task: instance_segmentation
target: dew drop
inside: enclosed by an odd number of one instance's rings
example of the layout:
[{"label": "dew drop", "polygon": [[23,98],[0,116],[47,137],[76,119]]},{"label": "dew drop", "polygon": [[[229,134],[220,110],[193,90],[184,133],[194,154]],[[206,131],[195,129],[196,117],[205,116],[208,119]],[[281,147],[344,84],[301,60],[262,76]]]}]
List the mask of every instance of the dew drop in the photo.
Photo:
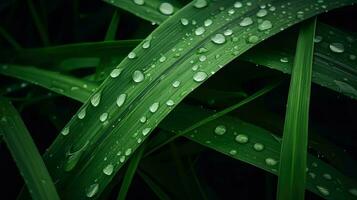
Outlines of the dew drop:
[{"label": "dew drop", "polygon": [[284,57],[280,59],[280,62],[284,63],[288,63],[288,58],[286,57]]},{"label": "dew drop", "polygon": [[322,195],[327,196],[330,194],[329,190],[326,188],[322,186],[317,185],[316,187],[317,189]]},{"label": "dew drop", "polygon": [[110,176],[113,172],[114,166],[111,164],[107,165],[103,170],[103,173],[106,175]]},{"label": "dew drop", "polygon": [[166,61],[166,57],[165,56],[161,56],[159,60],[159,62],[163,63],[164,62]]},{"label": "dew drop", "polygon": [[258,42],[259,41],[259,37],[254,35],[250,35],[252,36],[249,36],[247,42],[248,40],[248,42],[253,44]]},{"label": "dew drop", "polygon": [[241,8],[243,6],[241,2],[238,1],[234,3],[234,8]]},{"label": "dew drop", "polygon": [[272,28],[272,23],[268,20],[264,20],[263,22],[258,25],[258,29],[261,31],[264,31],[269,29]]},{"label": "dew drop", "polygon": [[239,24],[240,26],[245,27],[250,25],[254,22],[253,21],[250,17],[247,17],[243,19]]},{"label": "dew drop", "polygon": [[129,148],[125,151],[125,155],[128,156],[132,153],[132,149],[130,148]]},{"label": "dew drop", "polygon": [[309,176],[313,179],[317,178],[316,177],[316,174],[312,172],[309,172]]},{"label": "dew drop", "polygon": [[135,71],[134,72],[132,76],[134,82],[139,83],[143,81],[144,79],[144,75],[141,71],[137,70]]},{"label": "dew drop", "polygon": [[180,20],[182,25],[186,26],[187,24],[188,26],[189,22],[186,18],[181,18],[181,20]]},{"label": "dew drop", "polygon": [[332,52],[339,53],[343,53],[344,51],[344,45],[340,43],[331,43],[329,46],[329,47]]},{"label": "dew drop", "polygon": [[91,185],[86,189],[86,196],[90,198],[94,196],[95,196],[98,191],[99,187],[99,184],[96,183]]},{"label": "dew drop", "polygon": [[120,157],[119,161],[122,163],[125,161],[125,156],[124,155]]},{"label": "dew drop", "polygon": [[255,143],[253,147],[255,149],[253,150],[259,151],[263,151],[264,149],[264,145],[260,143]]},{"label": "dew drop", "polygon": [[146,49],[150,48],[151,44],[151,38],[147,39],[142,45],[142,48],[145,49]]},{"label": "dew drop", "polygon": [[101,97],[101,93],[100,92],[96,93],[96,94],[92,96],[91,100],[91,104],[95,107],[97,107],[99,105]]},{"label": "dew drop", "polygon": [[110,74],[111,77],[114,78],[118,77],[121,73],[122,71],[122,69],[113,69]]},{"label": "dew drop", "polygon": [[199,71],[201,72],[196,72],[193,76],[193,80],[197,82],[201,82],[205,80],[206,79],[208,75],[204,72]]},{"label": "dew drop", "polygon": [[265,162],[268,166],[274,166],[278,163],[277,162],[275,159],[271,158],[267,158],[266,157]]},{"label": "dew drop", "polygon": [[133,0],[134,3],[138,5],[144,5],[145,1],[144,3],[144,0]]},{"label": "dew drop", "polygon": [[205,31],[206,30],[202,27],[198,27],[195,31],[195,35],[198,35],[196,36],[202,35]]},{"label": "dew drop", "polygon": [[180,86],[181,82],[179,81],[174,81],[172,84],[173,87],[176,88]]},{"label": "dew drop", "polygon": [[229,154],[234,155],[238,154],[237,153],[237,151],[235,150],[230,150]]},{"label": "dew drop", "polygon": [[227,36],[229,36],[233,34],[233,31],[230,29],[228,29],[224,31],[224,35]]},{"label": "dew drop", "polygon": [[142,116],[140,119],[141,124],[142,123],[145,123],[147,119],[146,116]]},{"label": "dew drop", "polygon": [[216,44],[221,44],[225,43],[226,39],[225,41],[225,36],[222,34],[215,34],[212,38],[211,36],[211,41]]},{"label": "dew drop", "polygon": [[323,37],[322,36],[316,35],[313,40],[315,43],[320,43],[323,39]]},{"label": "dew drop", "polygon": [[224,125],[220,125],[215,128],[214,133],[218,135],[222,135],[226,133],[226,127]]},{"label": "dew drop", "polygon": [[199,58],[199,61],[203,62],[206,61],[207,57],[205,55],[201,55]]},{"label": "dew drop", "polygon": [[235,138],[235,140],[239,143],[244,144],[248,142],[249,140],[248,136],[243,134],[238,134]]},{"label": "dew drop", "polygon": [[127,95],[124,93],[125,94],[120,94],[117,99],[116,102],[117,106],[120,107],[123,105],[126,99]]},{"label": "dew drop", "polygon": [[204,22],[204,26],[208,27],[208,26],[212,25],[213,21],[210,19],[206,19]]},{"label": "dew drop", "polygon": [[349,59],[352,60],[356,60],[356,55],[351,54],[350,56],[349,54]]},{"label": "dew drop", "polygon": [[194,7],[199,8],[203,8],[207,6],[208,4],[206,0],[196,0],[194,4]]},{"label": "dew drop", "polygon": [[149,109],[151,113],[155,113],[158,109],[159,107],[159,103],[157,102],[153,103],[149,108]]},{"label": "dew drop", "polygon": [[86,115],[86,108],[84,108],[78,113],[77,117],[80,119],[84,119]]},{"label": "dew drop", "polygon": [[151,128],[146,128],[142,130],[142,135],[144,136],[148,135],[148,134],[151,130]]},{"label": "dew drop", "polygon": [[101,122],[105,122],[106,121],[108,117],[108,113],[104,112],[106,113],[103,113],[101,114],[99,119],[100,119]]},{"label": "dew drop", "polygon": [[324,176],[323,177],[328,180],[331,180],[332,178],[332,176],[330,174],[326,173],[322,175]]},{"label": "dew drop", "polygon": [[171,100],[166,101],[166,105],[171,107],[172,106],[175,104],[173,100],[169,99]]},{"label": "dew drop", "polygon": [[69,127],[65,127],[61,132],[61,134],[65,136],[68,135],[70,130]]},{"label": "dew drop", "polygon": [[262,17],[266,16],[268,12],[266,11],[268,10],[262,9],[258,11],[256,15],[258,16],[256,17]]},{"label": "dew drop", "polygon": [[136,53],[134,52],[130,52],[128,55],[129,60],[130,59],[132,59],[136,58]]},{"label": "dew drop", "polygon": [[160,7],[159,8],[160,12],[165,15],[170,15],[174,13],[174,8],[170,3],[164,2],[166,3],[161,3]]}]

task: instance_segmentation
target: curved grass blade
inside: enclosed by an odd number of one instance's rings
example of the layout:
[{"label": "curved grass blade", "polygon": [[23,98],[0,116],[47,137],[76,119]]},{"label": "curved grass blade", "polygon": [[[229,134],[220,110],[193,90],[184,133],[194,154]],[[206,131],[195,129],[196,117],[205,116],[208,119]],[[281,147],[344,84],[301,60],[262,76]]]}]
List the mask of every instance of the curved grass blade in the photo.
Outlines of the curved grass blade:
[{"label": "curved grass blade", "polygon": [[316,22],[316,18],[304,22],[301,26],[298,39],[291,79],[287,108],[285,119],[284,129],[280,160],[280,167],[278,185],[277,199],[281,200],[290,199],[303,200],[305,192],[306,166],[308,137],[308,125],[309,109],[311,85],[312,63],[313,62],[314,38]]},{"label": "curved grass blade", "polygon": [[22,66],[22,67],[14,65],[3,65],[0,69],[0,73],[5,75],[22,79],[49,89],[55,92],[82,102],[88,98],[93,92],[97,87],[97,85],[93,83],[72,77],[59,74],[58,72],[54,72],[40,69],[32,67],[26,67]]},{"label": "curved grass blade", "polygon": [[[238,8],[234,8],[235,1],[229,0],[225,1],[209,1],[206,7],[200,8],[194,3],[189,4],[164,23],[157,29],[125,59],[120,64],[116,70],[121,70],[120,78],[109,76],[66,126],[63,130],[70,130],[64,134],[59,135],[46,154],[45,158],[53,176],[59,179],[58,186],[63,192],[64,198],[83,199],[90,197],[97,198],[112,178],[114,173],[120,169],[125,161],[131,155],[117,156],[117,152],[134,151],[140,144],[138,140],[144,141],[157,125],[171,110],[170,109],[204,81],[226,64],[256,44],[245,40],[251,36],[258,37],[259,42],[302,20],[327,10],[349,4],[352,1],[326,1],[322,4],[306,0],[290,2],[282,2],[263,0]],[[180,23],[181,18],[195,20],[197,25],[203,25],[204,21],[209,18],[213,19],[213,24],[205,29],[204,33],[197,33],[195,26],[186,26]],[[260,9],[260,4],[269,4],[277,9],[265,16],[263,21],[258,20],[256,14]],[[279,17],[277,13],[284,11],[286,15],[296,16],[299,10],[306,10],[303,16],[298,18],[291,17]],[[103,169],[110,163],[114,164],[112,174],[108,175],[103,173]],[[203,55],[195,54],[201,47],[209,50]],[[197,71],[190,71],[194,63],[198,65]],[[180,81],[179,87],[171,86],[175,81]],[[228,29],[232,30],[233,34],[223,34]],[[143,123],[139,120],[144,117],[149,118]],[[233,14],[227,10],[235,10]],[[249,18],[254,22],[251,24]],[[218,9],[222,7],[227,9]]]},{"label": "curved grass blade", "polygon": [[[135,1],[131,0],[104,0],[107,2],[121,8],[130,12],[134,14],[135,15],[150,21],[153,23],[160,24],[169,16],[173,14],[168,14],[170,12],[165,12],[166,14],[162,12],[160,12],[160,6],[164,3],[157,0],[155,0]],[[173,0],[166,0],[165,3],[167,3],[171,5],[172,13],[176,12],[178,9],[182,7],[182,5],[180,5],[179,1]]]},{"label": "curved grass blade", "polygon": [[31,15],[32,18],[37,29],[39,34],[40,34],[40,38],[45,46],[49,46],[50,43],[47,31],[36,10],[32,0],[27,0],[27,2]]},{"label": "curved grass blade", "polygon": [[144,143],[131,159],[130,164],[129,164],[124,177],[123,182],[120,189],[119,194],[117,199],[120,200],[125,200],[131,183],[136,171],[137,171],[138,166],[141,159],[144,151],[145,149],[145,145]]},{"label": "curved grass blade", "polygon": [[0,34],[14,49],[19,50],[22,48],[20,44],[15,40],[16,39],[12,37],[4,28],[0,26]]},{"label": "curved grass blade", "polygon": [[0,98],[0,130],[1,134],[4,138],[9,149],[23,177],[33,199],[46,200],[51,199],[55,200],[59,200],[59,197],[56,191],[56,189],[49,174],[43,161],[40,154],[37,149],[21,118],[16,110],[9,101],[3,98]]},{"label": "curved grass blade", "polygon": [[[229,116],[224,116],[214,120],[187,133],[184,136],[189,139],[221,153],[241,161],[248,163],[273,174],[278,175],[279,171],[279,162],[281,145],[274,134],[266,130],[254,125]],[[309,155],[307,161],[307,167],[308,167],[306,183],[305,187],[310,191],[326,199],[332,200],[337,199],[357,199],[357,195],[353,192],[356,190],[356,181],[351,179],[317,158]],[[181,132],[201,120],[214,114],[214,112],[185,104],[181,104],[159,125],[164,131],[159,133],[165,135],[169,138]],[[223,131],[217,133],[217,128]],[[190,113],[190,117],[187,117],[187,113]]]},{"label": "curved grass blade", "polygon": [[163,191],[159,185],[158,185],[148,176],[140,170],[138,170],[138,173],[141,177],[151,189],[157,196],[160,200],[170,200],[171,198]]}]

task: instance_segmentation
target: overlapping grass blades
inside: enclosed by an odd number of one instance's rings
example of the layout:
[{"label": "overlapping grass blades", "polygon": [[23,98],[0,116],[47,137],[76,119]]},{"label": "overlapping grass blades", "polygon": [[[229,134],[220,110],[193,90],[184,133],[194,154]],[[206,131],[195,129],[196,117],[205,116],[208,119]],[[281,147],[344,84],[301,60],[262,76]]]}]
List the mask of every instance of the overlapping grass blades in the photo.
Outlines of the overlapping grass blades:
[{"label": "overlapping grass blades", "polygon": [[[310,1],[289,2],[263,1],[254,2],[251,6],[244,6],[231,15],[225,11],[219,10],[220,6],[232,10],[235,1],[210,1],[208,6],[199,9],[190,4],[166,21],[133,51],[136,55],[132,54],[118,66],[118,70],[122,69],[120,79],[115,76],[107,78],[97,91],[72,119],[59,136],[50,148],[45,158],[53,176],[59,179],[58,187],[62,192],[63,198],[83,199],[87,197],[97,197],[109,182],[114,174],[123,164],[130,154],[118,156],[119,152],[132,152],[140,145],[138,139],[145,140],[154,127],[171,111],[172,103],[176,104],[212,74],[230,61],[256,44],[255,42],[247,42],[243,37],[257,36],[260,41],[304,19],[329,9],[345,5],[352,1],[342,1],[338,2],[326,1],[322,5],[318,3],[312,5]],[[283,7],[286,14],[292,16],[311,5],[314,9],[309,9],[299,18],[278,17],[273,14],[267,15],[262,22],[258,24],[255,14],[259,11],[259,4],[270,4],[275,7],[278,12]],[[213,18],[214,24],[206,28],[205,34],[196,36],[193,27],[180,24],[180,18],[194,19],[199,25],[208,18]],[[207,63],[204,67],[198,66],[199,70],[193,73],[189,70],[193,67],[191,61],[197,62],[199,57]],[[252,17],[255,23],[246,25],[251,27],[242,28],[238,25],[246,17]],[[202,47],[206,48],[205,58],[197,55],[197,50]],[[224,29],[231,29],[235,35],[223,36]],[[182,81],[179,87],[171,86],[174,81]],[[141,45],[150,42],[150,51]],[[144,114],[148,120],[144,123],[139,122]],[[111,172],[105,171],[109,165],[113,166]],[[124,104],[117,102],[118,97],[120,102],[124,99]]]},{"label": "overlapping grass blades", "polygon": [[308,134],[309,107],[310,101],[311,81],[314,44],[314,38],[316,23],[316,18],[303,22],[298,39],[291,79],[284,128],[280,160],[280,167],[278,185],[277,199],[281,200],[290,199],[303,200],[305,192],[306,164],[307,156]]},{"label": "overlapping grass blades", "polygon": [[3,137],[23,177],[33,199],[46,200],[51,199],[60,200],[53,182],[39,153],[34,143],[19,114],[9,101],[1,97],[0,98],[0,133]]}]

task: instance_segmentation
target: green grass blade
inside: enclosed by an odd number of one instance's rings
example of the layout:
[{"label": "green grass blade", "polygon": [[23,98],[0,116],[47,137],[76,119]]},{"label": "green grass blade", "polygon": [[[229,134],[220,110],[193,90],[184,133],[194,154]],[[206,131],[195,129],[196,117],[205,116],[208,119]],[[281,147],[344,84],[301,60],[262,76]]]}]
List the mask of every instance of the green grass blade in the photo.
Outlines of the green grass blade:
[{"label": "green grass blade", "polygon": [[[236,159],[250,164],[273,174],[278,175],[279,171],[279,163],[281,144],[273,133],[254,125],[230,116],[223,116],[212,121],[189,132],[184,135],[187,139],[194,141],[204,146]],[[307,172],[306,189],[328,200],[343,199],[357,199],[352,192],[356,188],[357,182],[344,175],[336,169],[313,156],[309,155],[307,161],[307,166],[309,170]],[[211,116],[215,112],[181,103],[159,126],[165,131],[159,133],[165,135],[169,138],[174,134],[178,134],[183,130],[198,122],[203,118]],[[225,134],[215,134],[216,127],[225,127]],[[246,138],[248,140],[236,139],[238,135],[241,138]],[[328,192],[327,194],[320,188],[325,188]],[[327,176],[333,177],[331,181]],[[187,113],[191,113],[188,118]]]},{"label": "green grass blade", "polygon": [[5,29],[0,26],[0,34],[14,49],[19,50],[22,48],[20,44],[15,40],[16,39],[12,37]]},{"label": "green grass blade", "polygon": [[38,151],[19,114],[9,101],[3,98],[0,98],[0,131],[3,136],[10,151],[23,177],[33,199],[44,200],[52,199],[55,200],[59,200],[58,194],[39,152]]},{"label": "green grass blade", "polygon": [[55,92],[74,99],[78,101],[84,102],[89,96],[97,88],[96,84],[83,80],[68,76],[62,75],[57,72],[48,71],[36,68],[30,67],[23,67],[25,66],[20,67],[15,65],[5,65],[0,68],[0,73],[5,75],[22,79],[49,89]]},{"label": "green grass blade", "polygon": [[284,131],[282,143],[280,163],[280,167],[278,185],[277,199],[281,200],[290,199],[303,200],[305,192],[306,166],[307,154],[308,132],[309,107],[311,86],[312,66],[313,57],[315,26],[316,28],[316,18],[303,22],[298,39],[291,80],[284,127]]},{"label": "green grass blade", "polygon": [[138,170],[138,173],[141,177],[151,189],[157,196],[160,200],[170,200],[171,198],[163,191],[159,185],[158,185],[148,176],[140,170]]},{"label": "green grass blade", "polygon": [[[64,198],[83,199],[90,197],[97,198],[116,173],[124,164],[130,155],[123,156],[117,156],[117,152],[134,151],[141,145],[138,141],[144,141],[164,117],[187,95],[225,65],[255,45],[256,43],[246,43],[242,36],[251,35],[257,36],[261,41],[302,20],[328,10],[349,4],[352,1],[324,1],[324,6],[312,4],[309,0],[294,1],[290,3],[265,0],[258,1],[235,11],[235,15],[230,15],[227,11],[223,11],[218,8],[234,9],[235,0],[211,1],[205,8],[196,8],[193,2],[182,9],[161,25],[141,44],[133,50],[136,56],[132,53],[118,65],[117,70],[121,71],[120,77],[114,76],[109,76],[86,102],[66,126],[51,146],[44,157],[54,177],[59,179],[58,184],[64,194]],[[272,14],[265,16],[265,21],[259,24],[256,15],[262,4],[271,4],[276,7],[276,12],[281,12],[284,7],[287,13],[295,14],[301,10],[307,10],[301,18],[280,17]],[[207,18],[212,18],[213,24],[205,29],[205,35],[196,35],[195,27],[182,25],[179,20],[182,18],[194,19],[201,26]],[[250,17],[254,21],[249,30],[240,26],[242,18]],[[103,170],[109,162],[116,163],[110,175],[104,174]],[[208,50],[203,57],[196,52],[202,47]],[[192,61],[200,66],[197,71],[192,72]],[[230,28],[234,34],[223,36],[223,31]],[[179,87],[171,86],[176,80],[181,82]],[[143,123],[139,120],[144,116],[150,119]],[[151,43],[147,49],[147,42]],[[80,117],[85,112],[84,117]],[[105,156],[107,160],[103,162]]]},{"label": "green grass blade", "polygon": [[[135,1],[121,0],[116,0],[112,1],[108,0],[104,0],[107,2],[121,8],[130,12],[137,16],[152,22],[153,23],[160,24],[170,15],[166,15],[162,13],[161,13],[159,8],[162,2],[161,2],[157,0],[146,0],[141,4],[136,4]],[[164,2],[169,3],[173,6],[173,10],[176,11],[183,6],[176,0],[167,0]]]},{"label": "green grass blade", "polygon": [[125,200],[131,183],[134,176],[136,172],[140,161],[142,157],[143,153],[145,149],[145,144],[140,147],[140,148],[131,159],[131,160],[126,171],[122,184],[120,189],[119,194],[117,199],[120,200]]},{"label": "green grass blade", "polygon": [[115,40],[116,32],[117,34],[118,25],[120,18],[119,12],[116,9],[113,14],[112,18],[107,31],[105,37],[104,41],[108,41]]},{"label": "green grass blade", "polygon": [[48,33],[36,10],[32,0],[27,0],[27,3],[33,20],[37,29],[41,39],[44,45],[45,46],[49,46],[50,42],[49,40]]}]

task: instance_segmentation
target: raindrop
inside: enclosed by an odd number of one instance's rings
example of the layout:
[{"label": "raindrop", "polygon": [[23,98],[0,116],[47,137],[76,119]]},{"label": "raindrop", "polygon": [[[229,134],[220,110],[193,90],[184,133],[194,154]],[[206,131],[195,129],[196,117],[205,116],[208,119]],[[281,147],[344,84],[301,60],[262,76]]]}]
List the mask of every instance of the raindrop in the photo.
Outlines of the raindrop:
[{"label": "raindrop", "polygon": [[186,18],[181,18],[181,20],[180,20],[182,25],[186,26],[187,24],[188,26],[189,22]]},{"label": "raindrop", "polygon": [[142,116],[140,119],[141,124],[142,123],[145,123],[147,119],[146,120],[146,116]]},{"label": "raindrop", "polygon": [[194,4],[194,7],[198,8],[202,8],[206,7],[208,3],[207,2],[206,0],[196,0]]},{"label": "raindrop", "polygon": [[132,59],[136,58],[136,53],[134,52],[130,52],[128,55],[129,60],[130,59]]},{"label": "raindrop", "polygon": [[103,113],[101,114],[99,120],[100,118],[101,123],[102,122],[106,121],[108,117],[108,113],[104,112],[106,113]]},{"label": "raindrop", "polygon": [[69,127],[65,127],[61,132],[61,134],[65,136],[68,135],[70,130]]},{"label": "raindrop", "polygon": [[132,149],[130,148],[129,148],[125,151],[125,155],[128,156],[132,153]]},{"label": "raindrop", "polygon": [[244,144],[248,142],[249,140],[248,136],[243,134],[238,134],[235,138],[235,140],[239,143]]},{"label": "raindrop", "polygon": [[230,150],[229,154],[230,153],[232,155],[236,155],[237,153],[237,151],[235,150]]},{"label": "raindrop", "polygon": [[323,177],[328,180],[331,180],[332,178],[332,176],[330,174],[326,173],[322,175],[324,176]]},{"label": "raindrop", "polygon": [[100,102],[101,94],[99,91],[97,94],[96,92],[96,94],[92,96],[91,100],[91,104],[95,107],[97,107],[98,106]]},{"label": "raindrop", "polygon": [[193,80],[197,82],[201,82],[205,80],[207,77],[208,76],[205,72],[199,71],[200,72],[196,72],[193,76]]},{"label": "raindrop", "polygon": [[225,133],[226,131],[226,127],[224,125],[220,125],[216,127],[214,131],[215,134],[220,135],[226,134]]},{"label": "raindrop", "polygon": [[264,145],[260,143],[255,143],[253,147],[255,149],[253,150],[260,151],[264,150]]},{"label": "raindrop", "polygon": [[120,107],[123,105],[126,99],[126,95],[127,96],[124,92],[124,94],[120,94],[117,99],[116,102],[117,106]]},{"label": "raindrop", "polygon": [[351,54],[350,56],[349,54],[349,59],[352,60],[356,60],[356,55]]},{"label": "raindrop", "polygon": [[266,11],[268,10],[262,9],[258,11],[256,15],[258,16],[256,17],[262,17],[266,16],[268,12]]},{"label": "raindrop", "polygon": [[161,56],[159,60],[159,62],[163,63],[164,62],[166,61],[166,57],[165,56]]},{"label": "raindrop", "polygon": [[96,192],[97,194],[99,188],[99,184],[97,183],[90,185],[86,190],[86,196],[90,198],[96,195]]},{"label": "raindrop", "polygon": [[205,31],[206,30],[202,27],[198,27],[195,31],[195,35],[198,35],[196,36],[202,35]]},{"label": "raindrop", "polygon": [[216,44],[221,44],[225,43],[226,39],[225,41],[225,36],[222,34],[216,34],[212,37],[211,38],[212,42],[214,42]]},{"label": "raindrop", "polygon": [[151,130],[151,128],[146,128],[142,130],[142,135],[144,136],[148,135],[148,134]]},{"label": "raindrop", "polygon": [[252,35],[248,37],[248,42],[253,44],[258,42],[259,41],[259,37],[254,35]]},{"label": "raindrop", "polygon": [[242,21],[241,21],[239,25],[243,27],[251,25],[253,22],[253,20],[249,17],[244,18]]},{"label": "raindrop", "polygon": [[132,76],[134,82],[138,83],[143,81],[144,79],[144,75],[141,71],[137,70],[135,71],[134,72]]},{"label": "raindrop", "polygon": [[330,194],[329,190],[326,188],[322,186],[317,185],[316,187],[317,189],[322,195],[327,196]]},{"label": "raindrop", "polygon": [[229,36],[233,34],[233,31],[230,29],[228,29],[224,31],[224,35],[227,36]]},{"label": "raindrop", "polygon": [[207,57],[205,55],[201,55],[199,58],[199,61],[203,62],[206,61]]},{"label": "raindrop", "polygon": [[323,37],[322,36],[316,35],[313,40],[315,43],[320,43],[323,39]]},{"label": "raindrop", "polygon": [[144,3],[144,0],[133,0],[134,3],[138,5],[144,5],[145,1]]},{"label": "raindrop", "polygon": [[160,7],[159,8],[160,12],[165,15],[169,15],[173,14],[174,10],[174,8],[170,3],[164,2],[166,3],[161,3]]},{"label": "raindrop", "polygon": [[267,30],[271,28],[272,28],[272,23],[268,20],[264,20],[263,22],[259,24],[258,29],[261,31]]},{"label": "raindrop", "polygon": [[151,37],[149,35],[149,38],[143,42],[145,43],[142,44],[142,48],[144,49],[146,49],[150,48],[151,44]]},{"label": "raindrop", "polygon": [[86,108],[84,108],[77,114],[79,115],[77,115],[79,119],[83,119],[86,115]]},{"label": "raindrop", "polygon": [[344,51],[344,45],[340,43],[331,43],[329,46],[329,47],[332,52],[339,53],[343,53]]},{"label": "raindrop", "polygon": [[103,170],[103,173],[106,175],[110,176],[113,172],[114,166],[111,164],[107,165]]},{"label": "raindrop", "polygon": [[313,179],[317,178],[316,177],[316,174],[312,172],[309,172],[309,176]]},{"label": "raindrop", "polygon": [[238,1],[234,3],[234,7],[237,8],[241,8],[243,6],[241,2]]},{"label": "raindrop", "polygon": [[171,100],[166,101],[166,105],[169,106],[173,106],[175,104],[173,100],[169,99]]},{"label": "raindrop", "polygon": [[274,166],[278,163],[277,162],[275,159],[271,158],[266,158],[265,161],[266,164],[270,166]]},{"label": "raindrop", "polygon": [[122,71],[122,69],[113,69],[110,74],[111,77],[114,78],[118,77],[121,73]]},{"label": "raindrop", "polygon": [[125,161],[125,156],[124,155],[120,157],[119,161],[122,163]]},{"label": "raindrop", "polygon": [[208,26],[212,25],[213,21],[210,19],[206,19],[204,22],[204,26],[208,27]]},{"label": "raindrop", "polygon": [[156,102],[152,104],[149,108],[150,112],[154,113],[158,110],[159,106],[159,102]]},{"label": "raindrop", "polygon": [[181,82],[179,81],[174,81],[172,84],[173,87],[176,88],[180,86]]},{"label": "raindrop", "polygon": [[284,57],[280,59],[280,62],[284,63],[288,63],[288,58],[286,57]]}]

